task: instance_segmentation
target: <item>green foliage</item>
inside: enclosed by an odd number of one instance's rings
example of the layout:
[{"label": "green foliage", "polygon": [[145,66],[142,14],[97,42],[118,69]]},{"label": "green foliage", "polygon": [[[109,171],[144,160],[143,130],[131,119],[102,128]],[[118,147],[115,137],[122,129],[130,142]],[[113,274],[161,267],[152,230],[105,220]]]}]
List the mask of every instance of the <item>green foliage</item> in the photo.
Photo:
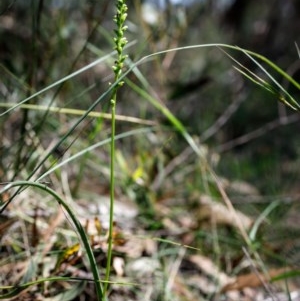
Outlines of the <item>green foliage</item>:
[{"label": "green foliage", "polygon": [[[176,275],[187,281],[190,272],[195,272],[195,265],[184,269],[191,264],[190,255],[201,255],[211,258],[227,275],[245,272],[245,263],[257,270],[267,271],[269,263],[285,265],[294,250],[279,255],[280,245],[291,245],[299,236],[299,231],[284,222],[293,220],[294,202],[284,195],[297,188],[300,147],[295,138],[295,130],[287,127],[299,120],[299,115],[292,115],[289,110],[299,110],[299,81],[284,64],[281,68],[255,48],[232,46],[237,43],[208,43],[213,33],[218,41],[222,36],[218,26],[204,16],[200,21],[205,20],[201,43],[196,38],[199,34],[198,24],[186,30],[184,23],[165,22],[166,28],[151,36],[156,29],[130,17],[139,14],[139,1],[128,4],[131,9],[127,28],[127,6],[125,0],[117,0],[113,20],[117,29],[107,28],[107,16],[114,14],[109,1],[80,4],[81,11],[67,3],[68,10],[50,7],[50,3],[30,6],[33,19],[22,13],[22,33],[15,27],[9,28],[9,17],[0,20],[6,29],[0,39],[1,46],[6,38],[9,50],[4,51],[5,58],[0,66],[3,74],[0,129],[3,137],[0,162],[1,194],[1,249],[6,258],[0,261],[0,272],[7,263],[31,262],[18,285],[1,285],[2,298],[17,298],[20,292],[35,287],[48,297],[72,300],[81,295],[85,298],[96,288],[92,298],[99,300],[113,299],[114,292],[123,296],[115,287],[124,284],[111,269],[114,258],[123,259],[124,265],[132,259],[130,251],[118,247],[118,240],[140,239],[140,257],[151,257],[158,267],[151,277],[139,277],[137,286],[125,277],[130,293],[136,290],[143,296],[149,279],[162,280],[164,288],[158,285],[154,291],[157,299],[198,299],[202,297],[181,296],[171,289]],[[60,270],[68,253],[77,253],[78,237],[84,248],[80,264],[74,264],[75,273],[92,271],[92,277],[74,277],[69,270]],[[115,211],[116,201],[133,203],[138,213],[120,224]],[[101,218],[109,223],[107,229],[99,222],[97,234],[88,234],[88,223],[96,216],[100,216],[105,202],[102,197],[109,194],[109,209]],[[68,222],[53,228],[58,210],[52,201],[53,197],[63,209]],[[253,222],[246,228],[239,217],[241,212]],[[236,183],[254,188],[245,192],[236,189]],[[211,198],[210,207],[200,202],[204,196]],[[279,276],[284,279],[297,275],[296,271]],[[63,282],[76,282],[62,292]],[[184,20],[182,12],[177,11],[176,20]],[[16,220],[22,225],[9,232]],[[194,291],[183,281],[182,288]],[[47,249],[48,240],[57,242]],[[53,235],[43,241],[47,231]],[[53,269],[48,267],[49,260],[54,264]],[[16,22],[17,12],[11,18]],[[228,63],[234,63],[234,72]],[[150,239],[152,245],[144,247]],[[132,228],[125,228],[134,221]]]}]

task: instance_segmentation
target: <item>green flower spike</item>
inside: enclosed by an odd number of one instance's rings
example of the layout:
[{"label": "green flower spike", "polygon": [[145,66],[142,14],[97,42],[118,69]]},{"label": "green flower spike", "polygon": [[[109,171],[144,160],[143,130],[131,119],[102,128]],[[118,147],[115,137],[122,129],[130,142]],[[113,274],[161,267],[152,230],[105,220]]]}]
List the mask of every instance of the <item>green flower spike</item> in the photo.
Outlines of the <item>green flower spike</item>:
[{"label": "green flower spike", "polygon": [[110,270],[112,257],[113,235],[113,228],[114,206],[114,192],[115,188],[114,175],[115,147],[115,117],[117,97],[117,90],[125,83],[119,79],[122,74],[122,70],[124,66],[124,62],[128,56],[123,54],[124,48],[128,42],[124,34],[128,27],[124,25],[127,17],[127,5],[125,4],[125,0],[118,0],[116,4],[117,12],[113,19],[117,26],[117,29],[114,30],[115,35],[114,40],[114,48],[117,52],[117,58],[114,65],[112,69],[115,75],[114,80],[115,86],[112,92],[111,103],[111,141],[110,146],[111,150],[110,155],[110,202],[109,231],[108,240],[107,263],[104,288],[104,295],[106,295],[110,278]]}]

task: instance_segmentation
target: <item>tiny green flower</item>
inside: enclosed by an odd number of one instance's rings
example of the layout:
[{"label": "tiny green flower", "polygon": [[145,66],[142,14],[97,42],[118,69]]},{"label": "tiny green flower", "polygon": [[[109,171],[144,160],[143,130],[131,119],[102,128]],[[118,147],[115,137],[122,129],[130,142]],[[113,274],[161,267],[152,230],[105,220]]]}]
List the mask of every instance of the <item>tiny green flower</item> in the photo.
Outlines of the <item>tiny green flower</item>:
[{"label": "tiny green flower", "polygon": [[[122,73],[122,69],[124,66],[124,62],[127,57],[127,55],[123,55],[123,52],[124,48],[128,42],[125,36],[124,35],[125,32],[128,28],[129,27],[123,24],[125,23],[127,16],[127,5],[125,4],[125,0],[118,0],[116,5],[117,9],[116,15],[115,15],[113,19],[117,26],[118,27],[114,30],[115,36],[113,40],[114,40],[115,47],[114,48],[117,52],[118,56],[113,67],[112,68],[115,74],[115,81],[119,81],[118,80]],[[121,86],[119,83],[117,87]]]}]

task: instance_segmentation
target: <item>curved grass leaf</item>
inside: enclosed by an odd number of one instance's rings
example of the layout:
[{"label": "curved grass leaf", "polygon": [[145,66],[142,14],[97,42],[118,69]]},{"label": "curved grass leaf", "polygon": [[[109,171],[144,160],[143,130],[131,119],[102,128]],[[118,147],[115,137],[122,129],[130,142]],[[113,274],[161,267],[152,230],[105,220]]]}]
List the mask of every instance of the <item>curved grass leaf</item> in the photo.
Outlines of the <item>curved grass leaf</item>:
[{"label": "curved grass leaf", "polygon": [[[74,225],[77,231],[78,235],[79,235],[84,246],[89,260],[90,266],[93,276],[98,300],[104,300],[103,291],[97,266],[95,258],[93,252],[92,248],[89,242],[89,239],[84,229],[78,219],[75,213],[69,205],[53,190],[45,185],[39,183],[27,181],[16,181],[18,182],[13,182],[7,185],[2,189],[0,190],[0,194],[5,192],[9,190],[14,187],[33,187],[41,190],[53,196],[58,203],[63,207],[68,214]],[[16,294],[24,287],[16,287]]]}]

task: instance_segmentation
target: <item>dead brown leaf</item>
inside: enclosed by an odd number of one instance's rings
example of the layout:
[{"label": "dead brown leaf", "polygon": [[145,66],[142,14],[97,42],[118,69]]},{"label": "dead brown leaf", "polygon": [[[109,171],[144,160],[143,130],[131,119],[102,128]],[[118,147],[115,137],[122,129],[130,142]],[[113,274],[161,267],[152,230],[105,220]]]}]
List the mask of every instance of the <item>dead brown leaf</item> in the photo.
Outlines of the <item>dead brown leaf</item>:
[{"label": "dead brown leaf", "polygon": [[205,274],[211,278],[215,279],[219,286],[223,286],[231,282],[233,280],[232,279],[219,269],[217,265],[210,259],[207,257],[198,254],[196,255],[190,255],[189,259],[197,268],[201,270],[201,272]]},{"label": "dead brown leaf", "polygon": [[9,227],[15,223],[17,219],[16,218],[2,217],[1,216],[0,223],[0,236],[2,237],[3,234],[7,231]]},{"label": "dead brown leaf", "polygon": [[124,276],[124,267],[125,265],[124,258],[120,257],[117,257],[117,256],[113,258],[113,267],[117,275],[117,276],[121,277]]},{"label": "dead brown leaf", "polygon": [[222,288],[221,292],[225,292],[233,290],[242,290],[242,289],[251,287],[252,288],[263,286],[264,284],[269,282],[271,278],[275,277],[287,271],[286,269],[270,269],[266,274],[258,272],[250,272],[250,273],[238,276],[236,278],[234,281],[226,285]]},{"label": "dead brown leaf", "polygon": [[235,209],[235,216],[225,205],[212,200],[211,197],[205,195],[200,198],[200,206],[197,217],[199,222],[209,221],[217,225],[225,225],[233,227],[239,229],[239,225],[237,224],[236,217],[240,220],[246,230],[250,229],[253,223],[252,219],[247,216],[241,212]]}]

